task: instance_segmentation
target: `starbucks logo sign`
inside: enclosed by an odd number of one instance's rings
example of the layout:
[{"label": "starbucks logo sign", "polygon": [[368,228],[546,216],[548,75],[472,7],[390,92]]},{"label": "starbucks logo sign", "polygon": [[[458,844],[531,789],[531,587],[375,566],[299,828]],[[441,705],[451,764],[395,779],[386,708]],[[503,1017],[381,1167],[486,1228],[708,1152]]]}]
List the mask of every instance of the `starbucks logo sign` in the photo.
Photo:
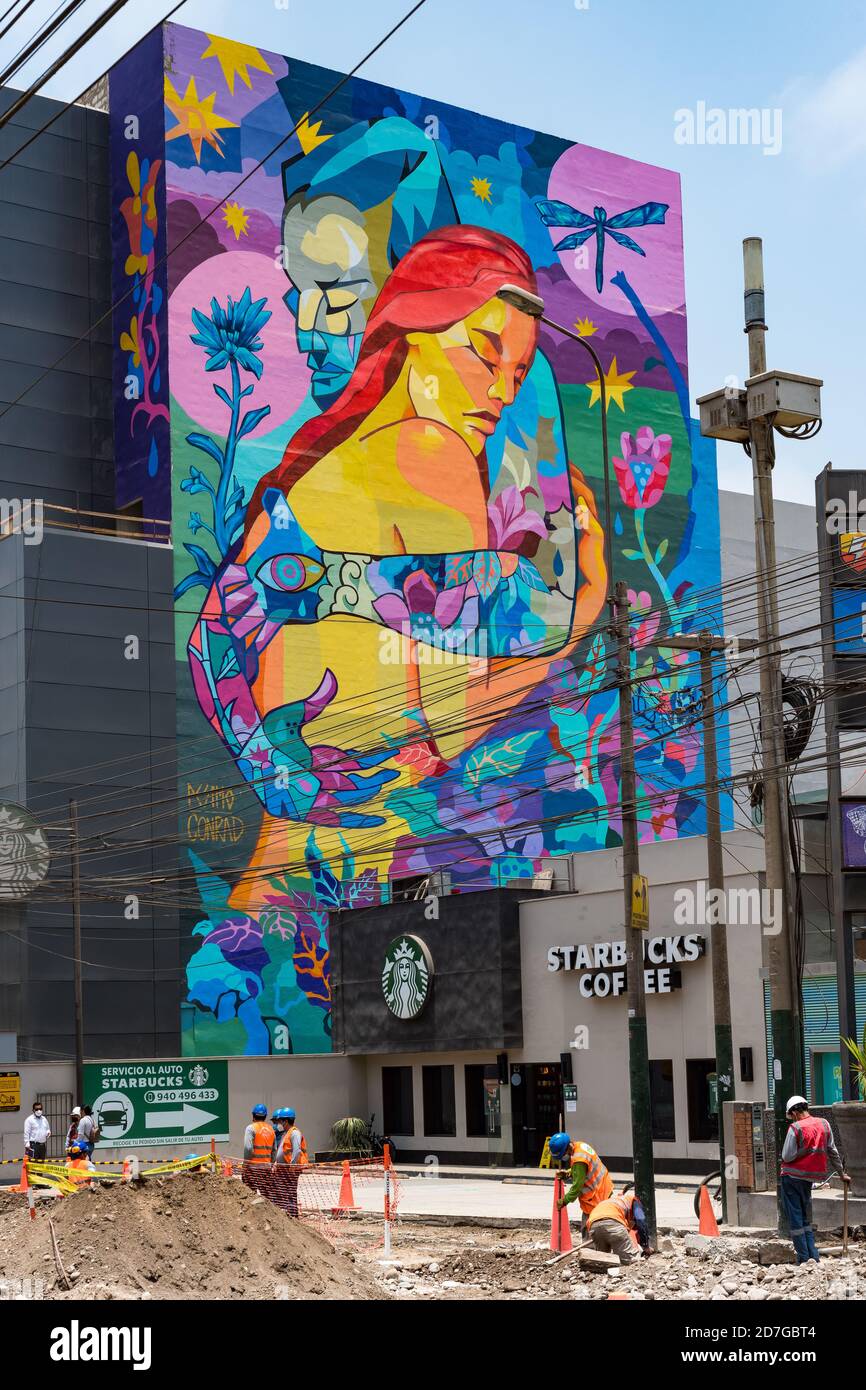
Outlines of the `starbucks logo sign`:
[{"label": "starbucks logo sign", "polygon": [[417,937],[409,934],[393,939],[387,949],[382,974],[382,989],[387,1006],[396,1017],[406,1020],[416,1017],[423,1009],[428,997],[433,971],[432,960],[425,944]]}]

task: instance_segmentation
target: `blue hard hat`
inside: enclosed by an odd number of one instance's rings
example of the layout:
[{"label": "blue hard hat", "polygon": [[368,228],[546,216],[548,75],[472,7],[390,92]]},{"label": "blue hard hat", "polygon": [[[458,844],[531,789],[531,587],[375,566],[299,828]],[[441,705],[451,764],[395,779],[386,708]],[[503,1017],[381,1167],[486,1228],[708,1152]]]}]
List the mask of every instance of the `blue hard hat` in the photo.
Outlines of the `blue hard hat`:
[{"label": "blue hard hat", "polygon": [[569,1135],[564,1132],[557,1132],[550,1137],[549,1142],[549,1148],[551,1155],[555,1158],[561,1158],[566,1154],[571,1143]]},{"label": "blue hard hat", "polygon": [[294,1121],[296,1117],[296,1113],[295,1110],[287,1106],[283,1111],[283,1117],[290,1121]]},{"label": "blue hard hat", "polygon": [[254,1118],[267,1118],[267,1107],[261,1103],[257,1103],[252,1110],[252,1114]]},{"label": "blue hard hat", "polygon": [[87,1155],[89,1151],[86,1143],[84,1142],[75,1141],[70,1144],[67,1150],[67,1155]]},{"label": "blue hard hat", "polygon": [[281,1107],[274,1110],[271,1117],[274,1120],[281,1120],[287,1117],[287,1112],[285,1107]]}]

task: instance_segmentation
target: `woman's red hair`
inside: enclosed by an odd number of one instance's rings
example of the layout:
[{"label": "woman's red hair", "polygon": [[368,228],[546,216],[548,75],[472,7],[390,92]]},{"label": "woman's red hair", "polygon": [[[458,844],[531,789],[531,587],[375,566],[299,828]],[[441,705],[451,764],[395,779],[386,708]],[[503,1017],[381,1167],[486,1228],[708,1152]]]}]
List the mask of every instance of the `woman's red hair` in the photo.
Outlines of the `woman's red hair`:
[{"label": "woman's red hair", "polygon": [[438,229],[422,238],[401,258],[379,294],[366,328],[358,361],[347,388],[328,410],[306,422],[291,439],[277,468],[260,480],[248,511],[248,528],[259,514],[263,492],[273,486],[286,494],[317,461],[348,438],[398,379],[408,353],[407,335],[411,332],[443,332],[492,299],[503,283],[512,283],[534,294],[537,287],[531,261],[522,248],[504,235],[477,227],[455,225]]}]

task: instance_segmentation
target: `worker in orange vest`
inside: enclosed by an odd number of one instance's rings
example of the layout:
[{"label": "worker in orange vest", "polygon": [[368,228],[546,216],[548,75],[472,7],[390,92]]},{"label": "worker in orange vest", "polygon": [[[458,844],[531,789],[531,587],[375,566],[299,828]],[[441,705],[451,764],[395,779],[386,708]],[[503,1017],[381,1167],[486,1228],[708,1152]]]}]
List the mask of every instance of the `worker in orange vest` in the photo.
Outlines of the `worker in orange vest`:
[{"label": "worker in orange vest", "polygon": [[89,1156],[89,1149],[87,1143],[75,1140],[67,1149],[66,1166],[68,1180],[78,1185],[89,1185],[94,1168]]},{"label": "worker in orange vest", "polygon": [[568,1134],[559,1131],[549,1139],[549,1149],[552,1157],[560,1163],[560,1168],[568,1170],[571,1184],[558,1203],[559,1209],[577,1200],[586,1219],[597,1204],[610,1198],[613,1193],[613,1184],[607,1169],[593,1148],[582,1140],[572,1141]]},{"label": "worker in orange vest", "polygon": [[243,1152],[243,1181],[258,1190],[263,1183],[266,1173],[270,1174],[273,1161],[276,1135],[274,1129],[267,1119],[267,1107],[260,1103],[254,1106],[252,1112],[252,1121],[245,1130]]},{"label": "worker in orange vest", "polygon": [[278,1188],[280,1199],[279,1203],[290,1216],[298,1217],[298,1185],[302,1170],[309,1162],[305,1137],[296,1123],[296,1114],[293,1108],[285,1107],[282,1112],[286,1127],[276,1157]]},{"label": "worker in orange vest", "polygon": [[641,1258],[642,1250],[649,1254],[647,1229],[644,1210],[636,1194],[617,1193],[611,1197],[596,1204],[587,1216],[587,1232],[595,1249],[616,1254],[624,1265]]}]

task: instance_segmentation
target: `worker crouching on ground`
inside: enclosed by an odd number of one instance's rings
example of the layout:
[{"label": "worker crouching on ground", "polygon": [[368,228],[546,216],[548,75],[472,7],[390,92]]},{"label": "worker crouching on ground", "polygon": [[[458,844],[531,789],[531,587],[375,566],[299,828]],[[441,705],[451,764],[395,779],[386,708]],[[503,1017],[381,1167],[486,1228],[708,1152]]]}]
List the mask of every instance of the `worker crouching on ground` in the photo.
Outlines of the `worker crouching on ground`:
[{"label": "worker crouching on ground", "polygon": [[569,1171],[571,1185],[558,1202],[559,1209],[577,1200],[584,1215],[584,1226],[590,1213],[600,1202],[607,1201],[613,1194],[613,1184],[607,1169],[593,1148],[582,1141],[572,1141],[567,1133],[559,1132],[550,1137],[549,1146],[551,1155],[561,1168]]},{"label": "worker crouching on ground", "polygon": [[292,1217],[298,1217],[298,1185],[302,1170],[309,1162],[305,1137],[297,1125],[295,1111],[288,1107],[281,1111],[281,1117],[285,1122],[285,1130],[276,1155],[277,1181],[277,1203]]},{"label": "worker crouching on ground", "polygon": [[784,1142],[781,1158],[781,1192],[798,1263],[820,1260],[812,1224],[812,1183],[826,1181],[830,1174],[830,1165],[841,1176],[843,1183],[851,1182],[834,1141],[830,1124],[823,1118],[810,1116],[807,1099],[797,1095],[790,1097],[786,1105],[786,1114],[791,1123]]},{"label": "worker crouching on ground", "polygon": [[258,1190],[266,1185],[265,1178],[269,1175],[273,1161],[276,1138],[274,1128],[267,1120],[267,1107],[260,1103],[252,1108],[252,1122],[247,1126],[244,1136],[242,1178],[245,1184]]},{"label": "worker crouching on ground", "polygon": [[89,1185],[95,1168],[89,1156],[89,1148],[87,1143],[76,1139],[68,1147],[66,1157],[67,1179],[79,1185]]},{"label": "worker crouching on ground", "polygon": [[[644,1210],[640,1201],[635,1194],[618,1193],[596,1204],[587,1217],[587,1232],[595,1249],[617,1255],[623,1265],[639,1259],[642,1253],[650,1254],[648,1235]],[[637,1238],[638,1245],[633,1241],[632,1231]]]}]

